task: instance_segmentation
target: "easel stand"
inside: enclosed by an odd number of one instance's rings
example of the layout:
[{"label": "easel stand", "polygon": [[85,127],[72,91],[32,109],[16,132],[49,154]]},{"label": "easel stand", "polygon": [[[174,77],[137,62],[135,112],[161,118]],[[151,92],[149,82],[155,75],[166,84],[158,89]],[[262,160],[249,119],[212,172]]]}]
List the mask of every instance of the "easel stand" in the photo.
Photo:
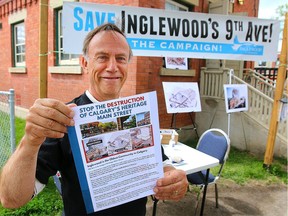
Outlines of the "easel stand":
[{"label": "easel stand", "polygon": [[197,130],[196,125],[193,120],[191,112],[190,111],[189,115],[193,126],[192,127],[182,128],[177,128],[176,125],[176,119],[177,113],[173,113],[172,115],[172,119],[170,128],[172,129],[179,130],[194,130],[198,139],[199,139],[199,136]]},{"label": "easel stand", "polygon": [[[227,134],[229,138],[230,136],[230,131],[231,117],[231,113],[228,113],[228,127],[227,125],[228,129],[226,130],[228,130]],[[230,69],[229,76],[229,84],[232,84],[232,75],[234,75],[234,70],[232,69]]]}]

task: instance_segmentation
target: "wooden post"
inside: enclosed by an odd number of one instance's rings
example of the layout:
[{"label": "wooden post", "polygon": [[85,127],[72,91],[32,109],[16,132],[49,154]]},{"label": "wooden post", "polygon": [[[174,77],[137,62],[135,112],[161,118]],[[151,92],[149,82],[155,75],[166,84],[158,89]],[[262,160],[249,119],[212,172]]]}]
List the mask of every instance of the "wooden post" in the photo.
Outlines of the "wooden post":
[{"label": "wooden post", "polygon": [[39,11],[40,22],[39,39],[39,98],[43,98],[47,97],[47,80],[48,60],[48,0],[40,0],[39,3],[40,10]]},{"label": "wooden post", "polygon": [[284,28],[283,33],[283,38],[281,51],[280,58],[280,64],[278,69],[278,73],[276,82],[276,86],[274,99],[270,124],[267,141],[263,167],[268,168],[269,168],[272,163],[273,159],[274,150],[274,146],[276,138],[278,124],[279,116],[279,109],[283,92],[284,84],[286,76],[287,60],[287,37],[288,13],[286,13],[285,16]]}]

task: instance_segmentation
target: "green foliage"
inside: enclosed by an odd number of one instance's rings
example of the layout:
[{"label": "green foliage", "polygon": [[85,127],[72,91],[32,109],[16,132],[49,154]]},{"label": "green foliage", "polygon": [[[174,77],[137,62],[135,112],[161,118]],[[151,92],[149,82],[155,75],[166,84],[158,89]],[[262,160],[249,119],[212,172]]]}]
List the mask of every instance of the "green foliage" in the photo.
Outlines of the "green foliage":
[{"label": "green foliage", "polygon": [[275,158],[273,163],[271,167],[267,170],[271,175],[279,177],[285,184],[288,184],[288,180],[287,165],[287,159],[283,158]]},{"label": "green foliage", "polygon": [[52,178],[51,179],[50,177],[49,182],[42,192],[27,204],[24,206],[15,210],[5,209],[0,205],[0,215],[7,216],[47,216],[52,215],[54,216],[58,214],[62,211],[63,207],[63,205],[61,197],[56,188]]},{"label": "green foliage", "polygon": [[[48,183],[47,185],[41,193],[28,203],[24,206],[18,209],[12,210],[8,209],[4,209],[0,203],[0,215],[7,216],[48,216],[61,215],[62,209],[63,209],[63,205],[61,197],[58,192],[52,178],[50,178]],[[20,118],[15,118],[15,128],[16,140],[16,144],[20,144],[19,143],[25,132],[25,120]]]},{"label": "green foliage", "polygon": [[245,151],[241,151],[231,147],[231,149],[229,156],[222,173],[222,178],[230,179],[234,181],[239,184],[244,184],[251,180],[255,180],[264,181],[267,183],[277,183],[282,182],[288,185],[287,178],[287,159],[281,158],[275,158],[273,163],[268,170],[263,168],[263,158],[258,158],[252,155]]},{"label": "green foliage", "polygon": [[[265,182],[269,184],[272,183],[278,183],[282,182],[283,183],[288,184],[287,175],[287,158],[275,158],[270,168],[265,170],[263,167],[263,159],[255,156],[246,151],[242,151],[232,147],[231,148],[228,159],[221,174],[221,178],[225,179],[229,179],[234,181],[239,184],[244,184],[252,180],[256,180]],[[189,140],[188,145],[195,148],[197,144],[197,140]],[[210,169],[214,175],[219,169],[218,167]]]},{"label": "green foliage", "polygon": [[276,11],[277,17],[275,18],[280,19],[282,16],[284,20],[285,13],[287,13],[288,11],[288,3],[285,4],[281,5],[279,5],[276,9]]}]

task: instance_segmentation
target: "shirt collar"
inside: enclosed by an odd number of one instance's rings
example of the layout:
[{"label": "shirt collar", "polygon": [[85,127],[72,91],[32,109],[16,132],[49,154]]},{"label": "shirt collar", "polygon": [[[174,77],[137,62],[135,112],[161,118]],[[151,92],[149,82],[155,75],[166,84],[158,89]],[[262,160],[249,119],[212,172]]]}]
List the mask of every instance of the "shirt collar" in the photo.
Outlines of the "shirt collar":
[{"label": "shirt collar", "polygon": [[94,97],[89,91],[90,90],[86,90],[85,93],[87,97],[91,100],[91,102],[95,103],[99,103],[99,101],[95,98]]},{"label": "shirt collar", "polygon": [[94,103],[98,103],[99,101],[93,97],[91,93],[87,90],[86,89],[85,93],[88,98]]}]

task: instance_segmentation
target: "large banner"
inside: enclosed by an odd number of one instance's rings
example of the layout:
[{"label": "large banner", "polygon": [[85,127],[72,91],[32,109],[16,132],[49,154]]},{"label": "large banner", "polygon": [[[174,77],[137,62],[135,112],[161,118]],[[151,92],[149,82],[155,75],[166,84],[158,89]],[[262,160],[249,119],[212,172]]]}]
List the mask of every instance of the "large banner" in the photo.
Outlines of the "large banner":
[{"label": "large banner", "polygon": [[63,19],[64,52],[68,53],[81,54],[83,41],[86,34],[97,26],[107,22],[114,23],[124,30],[126,36],[135,56],[156,56],[183,57],[207,59],[219,59],[265,61],[275,61],[277,57],[277,49],[279,38],[280,21],[274,20],[259,19],[250,17],[220,15],[188,12],[169,11],[167,10],[135,7],[89,3],[64,2]]}]

